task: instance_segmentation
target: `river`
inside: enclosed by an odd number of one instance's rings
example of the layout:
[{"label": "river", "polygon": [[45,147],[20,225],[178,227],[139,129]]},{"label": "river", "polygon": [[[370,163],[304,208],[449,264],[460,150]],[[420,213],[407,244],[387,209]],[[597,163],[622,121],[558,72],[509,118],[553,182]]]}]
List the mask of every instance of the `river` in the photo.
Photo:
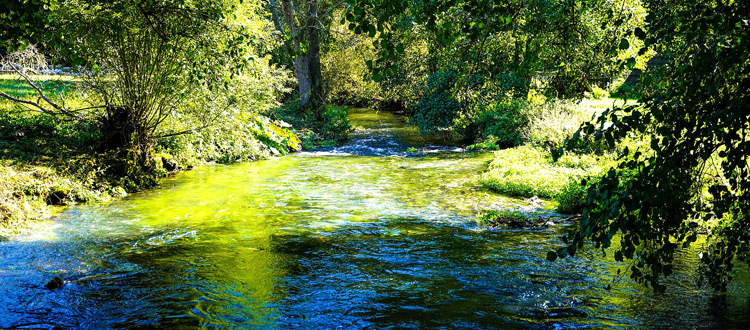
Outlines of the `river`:
[{"label": "river", "polygon": [[[146,328],[289,329],[407,329],[608,328],[745,328],[750,322],[750,280],[743,269],[725,295],[715,295],[709,288],[695,286],[696,250],[688,250],[677,255],[676,273],[665,281],[668,291],[659,295],[616,273],[628,265],[592,249],[576,258],[547,262],[546,252],[561,245],[559,235],[567,229],[564,224],[545,229],[510,230],[485,228],[476,222],[478,212],[488,209],[521,209],[529,212],[552,213],[550,203],[504,197],[479,189],[477,179],[492,157],[492,153],[471,153],[405,126],[402,118],[389,113],[352,108],[350,118],[360,128],[344,146],[243,164],[204,166],[163,180],[159,189],[136,194],[112,203],[71,207],[22,236],[0,244],[0,328],[87,329]],[[44,285],[57,275],[67,282],[61,289],[49,290]]]}]

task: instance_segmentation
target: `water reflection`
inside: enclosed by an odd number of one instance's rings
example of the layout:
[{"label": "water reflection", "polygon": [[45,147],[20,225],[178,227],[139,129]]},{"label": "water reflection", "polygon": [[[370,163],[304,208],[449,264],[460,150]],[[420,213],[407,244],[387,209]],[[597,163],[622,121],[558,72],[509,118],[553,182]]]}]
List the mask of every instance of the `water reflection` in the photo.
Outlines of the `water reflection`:
[{"label": "water reflection", "polygon": [[[565,227],[540,230],[485,230],[473,221],[479,209],[518,207],[546,213],[548,207],[487,193],[476,187],[476,179],[492,155],[458,153],[454,147],[434,147],[440,140],[417,135],[390,114],[356,111],[351,118],[364,127],[347,146],[248,164],[204,167],[163,181],[163,189],[137,194],[115,203],[71,208],[47,226],[19,240],[0,243],[0,328],[22,327],[88,329],[117,328],[474,328],[666,327],[671,328],[700,327],[741,328],[750,321],[746,274],[744,270],[724,298],[713,298],[710,291],[694,287],[691,274],[698,260],[692,252],[680,254],[666,295],[657,295],[624,279],[607,291],[620,265],[599,252],[587,252],[576,258],[550,264],[545,259],[546,252],[559,244],[557,233]],[[60,290],[46,290],[43,285],[56,275],[68,282]],[[379,151],[355,157],[354,148]]]}]

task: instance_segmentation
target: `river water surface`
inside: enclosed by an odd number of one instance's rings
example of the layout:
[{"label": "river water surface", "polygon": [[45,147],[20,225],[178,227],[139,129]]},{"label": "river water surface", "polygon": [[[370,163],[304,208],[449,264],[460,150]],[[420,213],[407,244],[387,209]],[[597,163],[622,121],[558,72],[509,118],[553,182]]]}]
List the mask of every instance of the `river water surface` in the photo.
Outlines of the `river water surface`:
[{"label": "river water surface", "polygon": [[[350,119],[361,128],[345,146],[245,164],[206,166],[163,180],[160,189],[137,194],[109,204],[72,207],[22,237],[0,243],[0,328],[87,329],[137,328],[301,329],[556,328],[745,328],[750,322],[750,281],[743,270],[724,296],[714,296],[710,290],[695,285],[696,250],[677,255],[676,274],[666,280],[669,288],[665,294],[656,294],[616,275],[627,264],[617,263],[599,251],[552,263],[545,260],[546,252],[560,245],[559,236],[567,226],[535,230],[489,229],[476,224],[477,212],[488,209],[521,209],[531,212],[551,213],[549,203],[510,198],[488,193],[477,186],[477,178],[493,156],[488,153],[468,153],[441,140],[419,135],[392,114],[353,108]],[[51,291],[43,286],[56,275],[67,281],[63,288]]]}]

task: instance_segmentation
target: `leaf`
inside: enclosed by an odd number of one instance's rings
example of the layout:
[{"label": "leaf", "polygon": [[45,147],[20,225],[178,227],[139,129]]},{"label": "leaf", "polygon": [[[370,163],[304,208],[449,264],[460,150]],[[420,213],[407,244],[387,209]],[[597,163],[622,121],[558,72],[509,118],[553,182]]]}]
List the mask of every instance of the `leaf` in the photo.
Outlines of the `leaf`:
[{"label": "leaf", "polygon": [[625,50],[629,48],[630,46],[630,45],[629,41],[625,38],[624,38],[620,40],[619,49],[621,50]]},{"label": "leaf", "polygon": [[554,262],[558,257],[557,253],[553,251],[549,251],[547,254],[546,259],[551,262]]},{"label": "leaf", "polygon": [[646,31],[645,33],[644,30],[639,27],[634,30],[634,35],[641,40],[645,40],[647,37]]}]

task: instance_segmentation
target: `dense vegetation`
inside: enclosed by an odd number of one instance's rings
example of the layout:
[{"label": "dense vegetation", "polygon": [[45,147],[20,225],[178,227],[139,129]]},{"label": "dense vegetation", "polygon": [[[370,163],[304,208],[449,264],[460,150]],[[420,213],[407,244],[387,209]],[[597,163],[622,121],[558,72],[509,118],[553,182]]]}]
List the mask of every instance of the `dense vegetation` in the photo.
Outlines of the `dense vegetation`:
[{"label": "dense vegetation", "polygon": [[[3,19],[0,31],[1,65],[8,74],[0,77],[0,130],[2,151],[0,213],[5,223],[22,221],[20,214],[33,214],[40,204],[60,204],[105,199],[154,185],[165,173],[203,162],[251,160],[295,150],[342,143],[350,131],[345,106],[368,106],[402,113],[421,131],[465,140],[469,150],[498,150],[480,184],[491,190],[510,195],[556,199],[559,213],[581,213],[581,222],[564,240],[567,245],[547,254],[550,260],[574,255],[589,243],[606,250],[616,237],[621,241],[614,253],[616,260],[633,260],[627,268],[633,279],[661,290],[660,278],[671,273],[674,252],[695,242],[699,233],[709,233],[702,255],[706,280],[717,289],[725,289],[736,261],[748,262],[748,192],[750,188],[748,103],[750,6],[746,2],[717,0],[680,3],[652,0],[385,1],[381,0],[318,1],[50,0],[12,0],[0,5]],[[73,67],[67,76],[38,74],[50,64]],[[639,79],[624,79],[634,69],[646,71]]]}]

